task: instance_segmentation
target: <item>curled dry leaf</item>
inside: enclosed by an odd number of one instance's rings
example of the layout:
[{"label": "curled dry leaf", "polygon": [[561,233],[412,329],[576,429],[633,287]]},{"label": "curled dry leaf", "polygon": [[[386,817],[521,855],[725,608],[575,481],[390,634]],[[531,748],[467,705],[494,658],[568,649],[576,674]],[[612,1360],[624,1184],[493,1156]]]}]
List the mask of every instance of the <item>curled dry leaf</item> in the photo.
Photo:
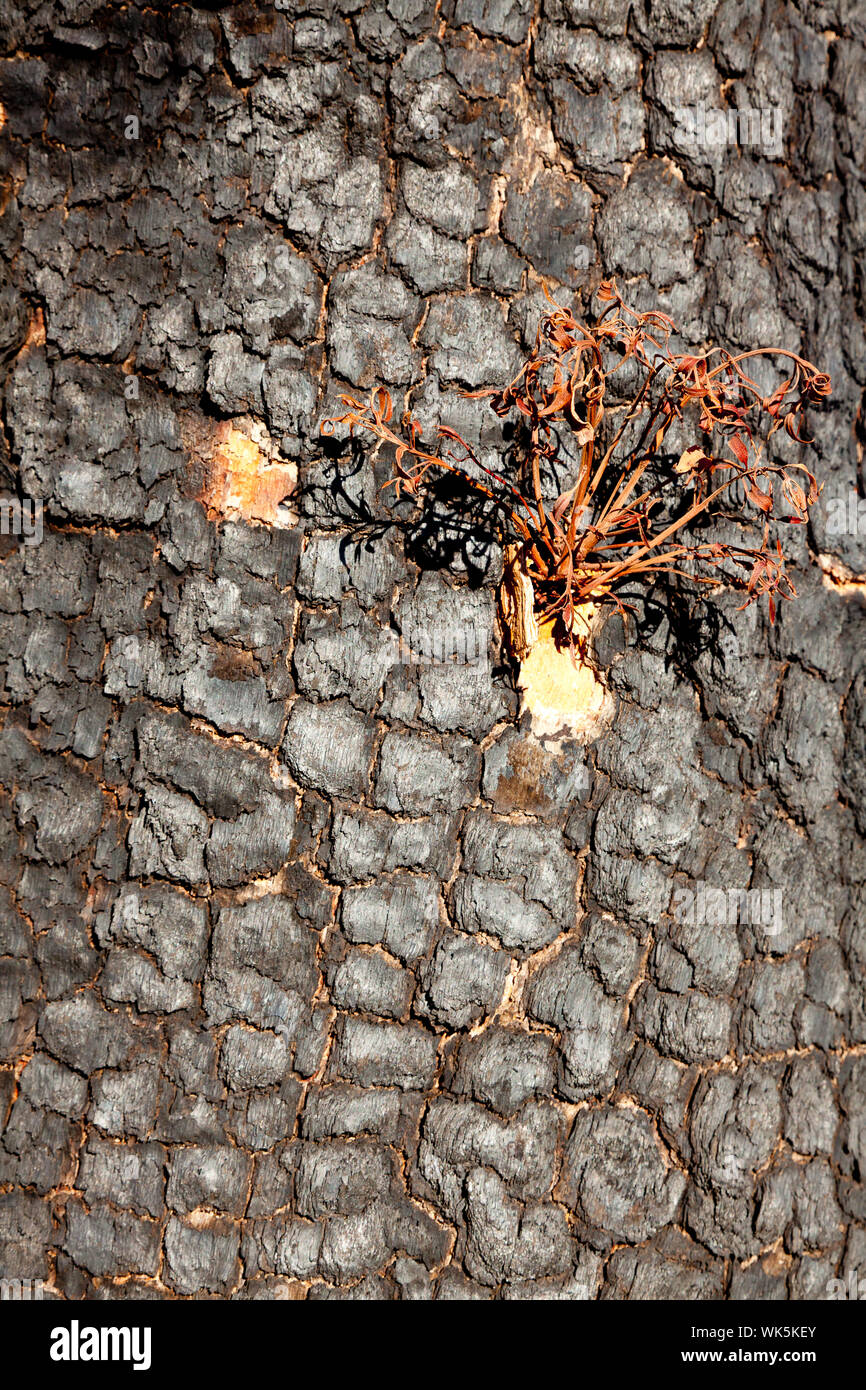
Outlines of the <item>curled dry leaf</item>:
[{"label": "curled dry leaf", "polygon": [[702,465],[709,465],[712,461],[702,448],[695,445],[685,450],[674,467],[674,471],[679,474],[690,474],[699,470]]}]

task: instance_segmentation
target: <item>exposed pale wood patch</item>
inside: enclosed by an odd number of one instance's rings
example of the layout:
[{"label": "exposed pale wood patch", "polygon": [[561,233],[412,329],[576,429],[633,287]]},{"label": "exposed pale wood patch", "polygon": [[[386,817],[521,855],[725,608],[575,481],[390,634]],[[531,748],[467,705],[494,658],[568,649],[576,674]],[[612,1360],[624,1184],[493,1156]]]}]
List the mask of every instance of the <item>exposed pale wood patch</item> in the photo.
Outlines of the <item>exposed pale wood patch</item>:
[{"label": "exposed pale wood patch", "polygon": [[279,527],[290,527],[298,522],[292,499],[297,487],[297,466],[280,458],[276,446],[261,423],[247,418],[216,423],[190,411],[182,419],[183,442],[187,452],[193,489],[213,519],[245,520],[249,522]]},{"label": "exposed pale wood patch", "polygon": [[[577,654],[573,657],[568,645],[557,642],[552,621],[540,625],[538,638],[520,664],[518,684],[521,694],[521,713],[529,711],[533,733],[542,738],[569,737],[585,743],[596,736],[614,715],[614,700],[595,669]],[[595,606],[587,605],[578,611],[575,627],[575,639],[584,636],[590,641],[596,614]]]},{"label": "exposed pale wood patch", "polygon": [[283,503],[295,492],[297,482],[297,467],[291,463],[271,461],[258,440],[245,434],[230,423],[223,423],[217,430],[211,468],[206,488],[205,502],[209,509],[224,517],[256,521],[278,526],[293,524]]}]

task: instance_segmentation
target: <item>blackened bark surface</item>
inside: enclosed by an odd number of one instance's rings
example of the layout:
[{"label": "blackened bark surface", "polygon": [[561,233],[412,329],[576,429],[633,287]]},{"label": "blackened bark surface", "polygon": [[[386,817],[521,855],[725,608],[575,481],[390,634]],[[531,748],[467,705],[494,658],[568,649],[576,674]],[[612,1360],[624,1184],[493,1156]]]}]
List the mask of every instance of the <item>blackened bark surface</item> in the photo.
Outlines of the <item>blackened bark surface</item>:
[{"label": "blackened bark surface", "polygon": [[[132,8],[3,0],[2,467],[4,492],[45,502],[42,543],[3,538],[2,900],[0,1277],[43,1279],[65,1297],[825,1298],[832,1277],[866,1276],[864,589],[866,526],[857,527],[864,350],[864,15],[857,3],[629,0],[287,0],[283,6]],[[495,626],[496,549],[451,514],[389,526],[369,453],[324,457],[317,427],[342,390],[411,389],[418,414],[456,426],[494,456],[504,448],[498,421],[451,389],[495,384],[512,371],[543,310],[540,275],[585,301],[602,274],[615,272],[641,307],[669,310],[686,342],[798,347],[834,377],[831,409],[814,420],[816,466],[827,486],[809,533],[793,539],[798,599],[771,630],[763,613],[723,594],[690,615],[672,599],[641,608],[639,629],[621,641],[609,623],[600,650],[619,703],[614,727],[588,749],[550,753],[521,729]],[[760,143],[684,145],[679,107],[771,112]],[[482,634],[472,666],[413,660],[420,634]],[[738,913],[709,911],[705,887],[765,890]],[[298,467],[297,523],[276,506]]]}]

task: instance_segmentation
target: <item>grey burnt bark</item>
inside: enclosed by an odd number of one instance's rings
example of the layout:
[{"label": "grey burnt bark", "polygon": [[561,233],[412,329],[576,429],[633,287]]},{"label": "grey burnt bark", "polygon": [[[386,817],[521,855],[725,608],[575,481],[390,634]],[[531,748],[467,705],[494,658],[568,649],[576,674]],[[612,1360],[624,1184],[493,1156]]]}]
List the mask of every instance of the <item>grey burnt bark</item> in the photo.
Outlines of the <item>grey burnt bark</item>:
[{"label": "grey burnt bark", "polygon": [[[863,10],[854,1],[298,0],[220,8],[100,6],[97,0],[1,0],[2,494],[43,503],[43,538],[2,536],[0,1277],[42,1280],[62,1298],[828,1298],[833,1278],[866,1277],[866,858],[862,424],[866,125]],[[341,393],[385,384],[426,422],[455,425],[494,460],[506,446],[499,421],[455,390],[498,384],[514,370],[544,308],[540,277],[584,308],[601,276],[615,272],[638,305],[672,313],[685,344],[797,347],[833,376],[833,401],[813,422],[815,467],[827,486],[808,532],[791,541],[799,599],[776,622],[722,593],[691,612],[674,590],[638,602],[637,624],[607,623],[598,650],[618,703],[613,727],[587,748],[546,749],[519,723],[512,674],[501,657],[495,599],[500,559],[480,517],[465,525],[444,496],[419,517],[382,501],[386,464],[341,438],[326,452],[317,429]],[[681,113],[735,109],[760,119],[717,144],[684,135]],[[295,518],[256,490],[298,468]],[[469,664],[438,660],[442,647],[467,632],[478,642]]]}]

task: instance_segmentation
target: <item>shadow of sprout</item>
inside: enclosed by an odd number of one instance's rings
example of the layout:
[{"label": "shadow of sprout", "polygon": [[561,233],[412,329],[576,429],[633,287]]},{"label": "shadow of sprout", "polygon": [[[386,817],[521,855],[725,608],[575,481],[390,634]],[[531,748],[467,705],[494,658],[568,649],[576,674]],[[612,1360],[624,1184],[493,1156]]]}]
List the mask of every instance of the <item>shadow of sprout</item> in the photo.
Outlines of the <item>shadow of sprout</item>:
[{"label": "shadow of sprout", "polygon": [[464,479],[453,474],[431,479],[430,486],[413,498],[383,491],[392,475],[392,461],[357,436],[342,440],[325,435],[322,442],[324,459],[315,477],[306,477],[299,487],[298,500],[303,514],[348,530],[339,550],[343,559],[362,550],[369,553],[389,538],[400,537],[405,557],[423,571],[448,571],[463,574],[472,589],[500,581],[502,569],[501,537],[508,518],[500,501],[482,496]]}]

